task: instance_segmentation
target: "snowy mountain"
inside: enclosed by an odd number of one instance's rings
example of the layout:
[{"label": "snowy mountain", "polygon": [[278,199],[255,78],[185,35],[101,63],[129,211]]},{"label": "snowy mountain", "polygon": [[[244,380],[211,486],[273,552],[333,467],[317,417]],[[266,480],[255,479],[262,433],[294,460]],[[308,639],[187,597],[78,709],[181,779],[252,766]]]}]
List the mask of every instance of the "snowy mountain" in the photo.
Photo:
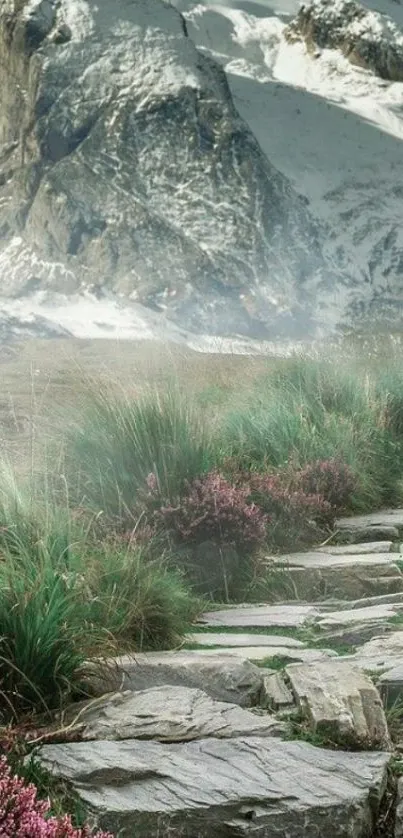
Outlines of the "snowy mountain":
[{"label": "snowy mountain", "polygon": [[148,336],[153,334],[190,342],[189,332],[279,338],[319,337],[343,322],[354,323],[370,317],[400,319],[403,296],[403,170],[400,164],[403,133],[403,93],[401,51],[403,40],[403,8],[397,0],[373,0],[364,8],[348,0],[307,3],[303,16],[295,0],[230,0],[221,3],[174,0],[174,6],[156,0],[46,0],[0,0],[0,290],[4,322],[0,336],[27,332]]},{"label": "snowy mountain", "polygon": [[[308,200],[311,212],[331,226],[327,245],[348,254],[353,276],[362,271],[362,282],[351,282],[345,308],[341,299],[337,317],[354,320],[361,314],[400,321],[403,301],[403,145],[403,83],[383,79],[370,70],[352,64],[339,48],[323,47],[314,51],[302,40],[291,41],[287,36],[290,23],[298,17],[300,5],[292,0],[236,0],[223,4],[201,4],[186,0],[176,0],[186,18],[190,35],[199,48],[221,61],[225,70],[236,107],[248,124],[270,160]],[[403,79],[403,7],[398,0],[368,0],[363,9],[368,29],[371,22],[374,44],[382,40],[384,20],[392,30],[401,55],[400,74]],[[334,31],[334,18],[337,7],[349,5],[335,0],[329,3],[316,3],[326,33]],[[347,37],[351,24],[346,15],[343,29]]]}]

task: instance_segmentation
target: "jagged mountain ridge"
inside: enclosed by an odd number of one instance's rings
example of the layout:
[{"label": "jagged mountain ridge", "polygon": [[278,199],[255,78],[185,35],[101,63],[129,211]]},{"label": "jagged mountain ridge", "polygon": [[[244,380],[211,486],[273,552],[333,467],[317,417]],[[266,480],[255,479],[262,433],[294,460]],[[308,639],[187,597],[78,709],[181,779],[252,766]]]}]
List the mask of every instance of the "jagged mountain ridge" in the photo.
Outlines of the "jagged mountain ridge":
[{"label": "jagged mountain ridge", "polygon": [[344,275],[323,253],[324,232],[309,215],[306,204],[281,173],[277,172],[236,110],[221,65],[198,51],[187,33],[184,19],[175,8],[158,0],[100,0],[96,5],[86,0],[4,0],[0,5],[1,62],[0,93],[2,108],[0,187],[0,229],[3,235],[0,282],[2,296],[13,296],[39,288],[71,293],[89,287],[105,289],[162,308],[187,327],[234,332],[298,330],[298,320],[315,325],[317,318],[315,287],[319,283],[331,289]]}]

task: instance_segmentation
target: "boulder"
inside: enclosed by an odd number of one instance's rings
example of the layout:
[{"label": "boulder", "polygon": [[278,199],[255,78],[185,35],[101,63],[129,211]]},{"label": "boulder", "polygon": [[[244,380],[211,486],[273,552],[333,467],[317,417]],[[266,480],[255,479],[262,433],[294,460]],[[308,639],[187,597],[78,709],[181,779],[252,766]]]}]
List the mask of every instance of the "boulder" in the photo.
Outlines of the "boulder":
[{"label": "boulder", "polygon": [[132,740],[118,742],[100,741],[44,746],[39,755],[40,763],[56,777],[71,782],[83,803],[94,812],[101,827],[112,831],[122,838],[149,838],[153,835],[174,838],[221,838],[228,836],[311,838],[327,835],[337,838],[367,838],[372,835],[386,783],[389,755],[382,753],[345,753],[322,750],[301,742],[282,742],[278,739],[250,737],[224,740],[207,739],[180,744],[165,744]]},{"label": "boulder", "polygon": [[135,691],[164,686],[188,687],[203,690],[212,698],[248,707],[259,703],[263,676],[261,669],[250,662],[245,656],[229,655],[223,651],[220,655],[181,651],[176,652],[142,653],[111,658],[101,664],[88,662],[85,666],[83,674],[89,688],[93,694],[101,696],[108,692],[131,690]]},{"label": "boulder", "polygon": [[136,692],[128,691],[104,696],[96,701],[87,702],[82,705],[73,705],[63,716],[64,724],[72,723],[77,718],[77,729],[80,739],[89,740],[110,740],[141,739],[165,742],[179,742],[210,737],[223,738],[231,738],[248,735],[268,736],[281,731],[281,726],[275,718],[267,714],[260,716],[238,706],[213,700],[205,693],[200,690],[183,687],[164,686]]},{"label": "boulder", "polygon": [[302,716],[308,723],[313,732],[324,736],[334,742],[348,747],[371,748],[389,748],[390,744],[387,724],[380,696],[372,681],[366,674],[348,662],[338,660],[336,663],[330,662],[307,665],[303,664],[292,664],[286,668],[286,674]]},{"label": "boulder", "polygon": [[403,33],[387,15],[367,8],[354,0],[310,0],[302,4],[296,17],[286,31],[286,36],[291,41],[302,37],[309,50],[315,53],[319,49],[339,49],[351,63],[369,70],[381,78],[393,81],[403,81]]},{"label": "boulder", "polygon": [[71,294],[82,288],[109,292],[150,305],[187,327],[220,334],[304,334],[323,318],[311,284],[327,289],[333,303],[335,283],[345,281],[344,271],[334,267],[324,248],[325,234],[319,222],[311,218],[305,201],[286,178],[272,166],[249,128],[237,114],[223,69],[212,58],[198,51],[188,35],[185,20],[173,6],[160,0],[34,0],[0,3],[0,103],[1,107],[0,208],[1,295],[13,296],[39,289]]}]

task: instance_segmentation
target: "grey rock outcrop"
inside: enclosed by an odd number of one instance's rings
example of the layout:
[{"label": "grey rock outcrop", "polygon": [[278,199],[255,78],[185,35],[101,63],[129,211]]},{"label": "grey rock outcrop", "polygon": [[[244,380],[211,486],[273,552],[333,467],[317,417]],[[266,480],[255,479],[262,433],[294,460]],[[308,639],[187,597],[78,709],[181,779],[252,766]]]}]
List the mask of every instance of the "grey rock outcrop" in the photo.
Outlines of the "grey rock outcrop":
[{"label": "grey rock outcrop", "polygon": [[309,724],[313,732],[324,735],[334,742],[347,746],[373,748],[389,748],[390,742],[386,718],[379,693],[367,675],[349,663],[339,661],[335,664],[331,662],[307,665],[301,664],[291,664],[286,670],[291,687],[303,717]]},{"label": "grey rock outcrop", "polygon": [[314,328],[317,301],[313,289],[317,282],[332,288],[340,277],[322,255],[320,227],[309,217],[305,200],[299,197],[285,177],[271,166],[252,133],[236,112],[222,67],[194,47],[179,11],[159,0],[102,0],[98,2],[63,0],[2,0],[0,7],[0,67],[0,121],[0,294],[14,296],[41,287],[70,293],[81,287],[107,289],[165,311],[184,326],[226,333],[270,334],[270,323],[281,334]]},{"label": "grey rock outcrop", "polygon": [[354,0],[311,0],[302,4],[295,19],[288,28],[286,34],[289,40],[302,38],[310,51],[314,52],[318,49],[328,48],[339,49],[350,62],[369,70],[384,79],[395,81],[403,81],[403,33],[389,17],[376,11],[370,10]]},{"label": "grey rock outcrop", "polygon": [[252,737],[219,741],[214,739],[171,745],[131,740],[116,743],[103,741],[44,746],[41,752],[41,762],[57,776],[72,782],[82,801],[95,812],[102,827],[119,833],[122,838],[148,838],[153,835],[187,838],[222,838],[229,835],[252,835],[256,838],[283,836],[290,838],[316,838],[327,835],[337,838],[365,838],[372,833],[385,787],[389,755],[381,753],[355,753],[328,752],[300,742],[282,742],[276,739]]}]

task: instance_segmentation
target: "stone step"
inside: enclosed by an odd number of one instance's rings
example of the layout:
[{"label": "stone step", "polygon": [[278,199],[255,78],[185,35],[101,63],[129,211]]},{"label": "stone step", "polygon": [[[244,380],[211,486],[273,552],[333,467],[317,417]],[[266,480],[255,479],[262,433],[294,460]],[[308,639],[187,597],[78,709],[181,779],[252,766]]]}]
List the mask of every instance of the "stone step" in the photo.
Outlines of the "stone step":
[{"label": "stone step", "polygon": [[382,540],[380,539],[396,541],[403,535],[403,509],[386,509],[378,512],[362,515],[341,518],[336,521],[335,526],[337,540],[349,543]]},{"label": "stone step", "polygon": [[[296,648],[292,648],[281,646],[254,646],[247,647],[230,647],[211,648],[192,650],[187,650],[187,655],[215,657],[219,658],[223,656],[236,656],[242,659],[247,659],[254,663],[260,664],[273,658],[280,658],[285,661],[289,660],[305,662],[307,663],[326,660],[338,654],[332,650],[327,650],[320,648],[308,648],[303,646]],[[266,664],[270,669],[270,661]]]},{"label": "stone step", "polygon": [[257,646],[270,648],[271,647],[300,648],[304,645],[301,641],[291,637],[274,634],[226,632],[194,632],[196,633],[186,635],[184,639],[186,643],[198,644],[204,647],[252,647]]},{"label": "stone step", "polygon": [[99,661],[86,662],[83,668],[83,679],[94,696],[101,696],[108,692],[127,690],[137,691],[167,685],[201,689],[214,699],[248,707],[258,704],[263,682],[263,670],[247,659],[247,655],[234,654],[235,649],[228,652],[221,650],[218,656],[212,648],[201,651],[186,650],[143,653],[135,653]]},{"label": "stone step", "polygon": [[337,555],[341,554],[348,555],[356,555],[378,553],[390,553],[395,543],[391,541],[375,541],[362,543],[339,545],[333,545],[329,544],[316,548],[316,551],[326,553],[332,555]]},{"label": "stone step", "polygon": [[197,622],[207,627],[238,628],[279,628],[283,627],[300,628],[320,616],[320,609],[313,605],[302,605],[297,603],[290,605],[268,605],[264,604],[258,605],[243,604],[204,613]]},{"label": "stone step", "polygon": [[387,621],[394,617],[398,614],[403,612],[403,605],[399,604],[391,604],[385,603],[380,605],[329,612],[324,613],[317,621],[318,627],[325,628],[349,626],[355,623],[369,623],[373,621],[378,622]]},{"label": "stone step", "polygon": [[392,565],[394,567],[399,554],[388,552],[383,552],[364,554],[357,554],[345,553],[343,548],[343,552],[335,554],[319,550],[272,556],[267,557],[266,562],[268,567],[289,568],[300,568],[308,570],[313,568],[323,570],[330,569],[362,567],[383,567],[387,568]]},{"label": "stone step", "polygon": [[358,609],[364,607],[385,604],[403,603],[403,592],[393,593],[371,597],[367,597],[349,601],[343,600],[327,600],[326,603],[321,603],[321,609],[334,610]]},{"label": "stone step", "polygon": [[152,836],[179,838],[218,838],[223,835],[262,838],[279,835],[294,838],[321,836],[364,838],[373,833],[386,783],[390,754],[381,752],[347,753],[316,748],[304,742],[290,742],[268,737],[255,737],[228,739],[206,739],[178,744],[167,744],[135,740],[79,742],[43,746],[40,753],[40,764],[56,777],[73,785],[80,799],[97,818],[99,827],[126,838]]},{"label": "stone step", "polygon": [[296,599],[312,602],[322,602],[330,597],[345,600],[403,592],[403,575],[397,563],[398,554],[389,552],[379,553],[349,553],[341,552],[333,553],[318,550],[309,552],[267,557],[266,562],[267,568],[274,592],[278,592],[283,599],[289,596]]}]

